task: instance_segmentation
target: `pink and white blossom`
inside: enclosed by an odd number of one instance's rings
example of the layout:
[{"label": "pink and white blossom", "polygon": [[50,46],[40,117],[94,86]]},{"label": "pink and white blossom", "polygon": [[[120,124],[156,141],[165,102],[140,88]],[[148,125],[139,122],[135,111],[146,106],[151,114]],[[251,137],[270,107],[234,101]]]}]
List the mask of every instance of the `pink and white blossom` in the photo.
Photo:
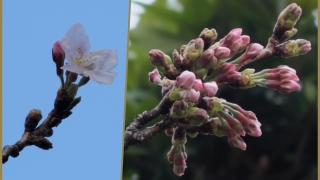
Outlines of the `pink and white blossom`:
[{"label": "pink and white blossom", "polygon": [[116,76],[116,73],[110,71],[116,67],[118,62],[117,57],[117,50],[112,50],[104,49],[90,52],[90,43],[89,38],[82,24],[78,23],[70,28],[67,32],[65,36],[60,41],[62,48],[65,52],[65,56],[67,59],[68,63],[60,68],[88,77],[92,80],[102,84],[111,84]]}]

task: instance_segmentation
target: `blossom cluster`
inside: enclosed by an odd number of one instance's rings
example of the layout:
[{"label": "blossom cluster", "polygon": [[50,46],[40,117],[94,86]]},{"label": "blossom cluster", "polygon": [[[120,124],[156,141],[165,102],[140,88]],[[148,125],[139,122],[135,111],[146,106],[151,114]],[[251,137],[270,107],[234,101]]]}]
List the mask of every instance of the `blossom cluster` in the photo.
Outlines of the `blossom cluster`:
[{"label": "blossom cluster", "polygon": [[[227,136],[229,144],[234,147],[245,150],[247,146],[241,137],[247,135],[258,137],[262,135],[261,124],[256,116],[253,112],[242,109],[239,105],[229,102],[224,99],[215,96],[220,86],[227,85],[234,88],[243,89],[255,87],[256,85],[276,90],[284,94],[290,93],[300,89],[299,80],[295,70],[285,65],[281,65],[276,68],[263,70],[255,73],[255,70],[249,68],[239,71],[244,66],[263,57],[272,56],[282,57],[286,58],[305,54],[312,49],[309,41],[303,39],[289,40],[298,30],[293,27],[301,15],[301,9],[297,4],[293,3],[281,12],[273,32],[266,47],[258,43],[250,43],[250,36],[246,35],[242,35],[242,29],[238,28],[232,29],[225,37],[214,43],[218,36],[216,29],[211,29],[205,28],[200,34],[198,38],[192,40],[187,44],[181,46],[180,51],[174,50],[171,57],[160,50],[154,49],[149,52],[149,60],[156,67],[153,71],[149,73],[149,81],[162,87],[162,96],[168,93],[170,101],[174,102],[169,111],[168,115],[173,125],[164,131],[167,135],[172,136],[172,147],[168,154],[169,162],[174,164],[174,173],[179,176],[183,175],[186,165],[187,154],[185,150],[186,138],[186,134],[193,138],[199,133],[218,136]],[[240,53],[241,55],[235,56]]]}]

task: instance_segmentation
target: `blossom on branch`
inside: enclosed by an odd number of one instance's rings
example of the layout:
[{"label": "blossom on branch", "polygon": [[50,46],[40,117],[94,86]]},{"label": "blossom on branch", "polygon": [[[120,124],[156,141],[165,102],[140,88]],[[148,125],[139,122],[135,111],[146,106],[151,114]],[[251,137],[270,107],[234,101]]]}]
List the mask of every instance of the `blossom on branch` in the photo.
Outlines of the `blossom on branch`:
[{"label": "blossom on branch", "polygon": [[116,67],[118,62],[117,57],[117,50],[112,50],[104,49],[90,52],[90,42],[87,34],[83,26],[79,22],[70,28],[66,34],[60,41],[62,47],[65,53],[65,57],[66,57],[69,63],[60,68],[88,77],[92,80],[102,84],[106,84],[107,85],[112,83],[116,75],[116,73],[110,71]]}]

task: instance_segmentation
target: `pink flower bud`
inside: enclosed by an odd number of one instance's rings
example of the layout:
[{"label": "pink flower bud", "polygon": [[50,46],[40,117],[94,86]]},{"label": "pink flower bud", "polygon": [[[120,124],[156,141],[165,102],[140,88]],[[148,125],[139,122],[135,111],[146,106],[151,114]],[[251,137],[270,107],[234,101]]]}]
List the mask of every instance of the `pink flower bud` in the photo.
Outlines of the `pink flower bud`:
[{"label": "pink flower bud", "polygon": [[228,141],[231,146],[239,148],[244,151],[246,150],[246,145],[242,138],[240,136],[236,135],[231,137],[228,136]]},{"label": "pink flower bud", "polygon": [[296,91],[300,89],[300,85],[296,82],[292,80],[284,80],[282,81],[281,82],[280,89],[278,90],[282,93],[286,93],[284,94],[290,93]]},{"label": "pink flower bud", "polygon": [[55,61],[56,67],[56,72],[58,76],[62,75],[63,74],[63,70],[59,67],[62,67],[64,65],[65,53],[60,43],[60,41],[58,41],[53,44],[52,52],[52,56],[54,63]]},{"label": "pink flower bud", "polygon": [[161,85],[161,77],[157,69],[152,70],[154,71],[148,73],[149,79],[149,81],[155,84],[160,85]]},{"label": "pink flower bud", "polygon": [[230,49],[227,49],[229,48],[219,46],[219,48],[218,46],[215,50],[215,53],[214,54],[216,58],[220,60],[220,59],[224,59],[228,57],[229,57],[230,53]]},{"label": "pink flower bud", "polygon": [[300,89],[300,85],[296,82],[292,80],[285,80],[281,81],[273,80],[266,80],[265,84],[264,85],[265,87],[278,90],[280,93],[284,93],[285,94],[290,93],[296,91]]},{"label": "pink flower bud", "polygon": [[182,176],[184,174],[185,168],[187,168],[185,160],[183,156],[179,156],[181,157],[176,158],[174,162],[173,170],[176,175],[178,176]]},{"label": "pink flower bud", "polygon": [[299,53],[299,55],[303,55],[310,51],[311,49],[311,45],[310,41],[309,41],[302,39],[297,39],[296,41],[299,47],[298,49]]},{"label": "pink flower bud", "polygon": [[214,51],[215,50],[209,49],[205,51],[204,51],[202,55],[198,61],[197,62],[197,67],[207,69],[212,68],[215,64],[216,66],[217,61],[217,57],[216,59]]},{"label": "pink flower bud", "polygon": [[226,123],[228,123],[228,127],[229,125],[231,129],[238,135],[245,136],[245,132],[241,123],[236,119],[227,113],[226,113],[222,111],[218,113],[220,114],[219,115],[223,118],[224,118]]},{"label": "pink flower bud", "polygon": [[190,89],[190,90],[183,94],[182,96],[185,101],[194,103],[198,103],[198,100],[200,96],[200,92],[198,91],[193,90],[195,89]]},{"label": "pink flower bud", "polygon": [[240,36],[240,37],[242,41],[242,44],[240,46],[239,51],[241,51],[245,49],[248,45],[250,42],[250,36],[244,35]]},{"label": "pink flower bud", "polygon": [[260,130],[261,123],[259,121],[255,120],[251,120],[248,125],[244,127],[245,132],[246,132],[250,135],[252,136],[259,137],[262,135],[261,128]]},{"label": "pink flower bud", "polygon": [[209,97],[211,97],[215,96],[216,92],[218,91],[218,87],[216,82],[214,81],[210,81],[212,82],[208,82],[203,84],[204,90],[203,90],[205,95]]},{"label": "pink flower bud", "polygon": [[176,78],[176,82],[175,86],[179,88],[191,89],[194,83],[196,78],[195,74],[189,71],[184,71],[184,72],[180,74],[181,75]]},{"label": "pink flower bud", "polygon": [[236,66],[233,64],[225,62],[223,62],[223,64],[222,62],[217,70],[219,71],[219,74],[221,74],[229,72],[236,71]]},{"label": "pink flower bud", "polygon": [[239,39],[242,32],[242,29],[240,28],[236,28],[232,30],[226,35],[226,36],[219,41],[221,46],[225,47],[229,47],[235,40]]},{"label": "pink flower bud", "polygon": [[154,49],[149,52],[149,58],[151,62],[154,66],[159,67],[160,65],[160,67],[164,66],[168,64],[171,64],[172,62],[171,58],[160,50],[156,49]]},{"label": "pink flower bud", "polygon": [[242,59],[246,60],[251,59],[255,59],[260,53],[263,49],[264,47],[261,45],[257,43],[254,43],[250,44],[247,48],[246,53],[245,51],[244,56]]},{"label": "pink flower bud", "polygon": [[223,130],[224,130],[228,137],[228,141],[229,143],[232,147],[236,147],[241,149],[244,150],[246,149],[246,145],[240,136],[231,128],[229,124],[226,120],[227,119],[222,118],[222,119],[219,118],[222,123],[223,121],[222,126]]},{"label": "pink flower bud", "polygon": [[175,146],[171,146],[171,148],[169,152],[167,154],[168,159],[170,163],[174,163],[174,159],[176,152],[177,154],[177,148],[176,150]]},{"label": "pink flower bud", "polygon": [[197,91],[203,92],[202,91],[203,87],[203,83],[202,83],[201,79],[196,79],[192,88],[196,90]]},{"label": "pink flower bud", "polygon": [[225,84],[232,83],[238,81],[241,77],[241,73],[236,71],[232,71],[222,74],[221,75],[217,77],[216,82],[219,84]]},{"label": "pink flower bud", "polygon": [[293,4],[288,5],[280,14],[278,18],[277,24],[278,23],[282,26],[288,29],[289,29],[293,28],[295,24],[298,20],[300,17],[302,13],[302,9],[295,3],[291,3]]},{"label": "pink flower bud", "polygon": [[225,47],[228,47],[230,49],[230,53],[229,57],[232,57],[239,52],[241,44],[243,43],[241,38],[238,39],[233,42],[233,43],[228,46]]},{"label": "pink flower bud", "polygon": [[52,50],[53,61],[55,62],[64,61],[65,57],[65,53],[60,43],[60,41],[58,41],[54,43]]}]

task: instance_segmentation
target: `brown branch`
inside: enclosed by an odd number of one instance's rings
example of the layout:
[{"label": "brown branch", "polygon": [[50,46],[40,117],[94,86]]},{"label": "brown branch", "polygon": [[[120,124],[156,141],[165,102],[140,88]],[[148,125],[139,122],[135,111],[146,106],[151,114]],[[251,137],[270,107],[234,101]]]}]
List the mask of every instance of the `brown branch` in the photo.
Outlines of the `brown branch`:
[{"label": "brown branch", "polygon": [[158,116],[168,114],[169,110],[173,103],[169,98],[170,91],[166,93],[166,94],[158,105],[153,109],[149,111],[145,111],[141,114],[137,115],[126,129],[124,136],[124,150],[127,150],[130,145],[139,144],[143,144],[147,142],[149,140],[155,135],[161,132],[170,124],[168,120],[163,120],[157,123],[151,127],[146,128],[145,130],[141,131],[139,130],[146,124],[158,117]]},{"label": "brown branch", "polygon": [[[72,114],[71,110],[81,101],[81,96],[74,99],[68,97],[67,92],[63,89],[58,89],[57,96],[54,103],[54,109],[49,113],[47,118],[43,122],[42,124],[35,129],[28,126],[29,115],[27,116],[25,126],[25,130],[23,134],[21,139],[11,146],[9,145],[4,146],[2,152],[2,163],[8,162],[9,156],[16,157],[18,156],[20,151],[22,151],[24,147],[34,145],[42,149],[47,150],[52,148],[52,143],[44,137],[49,137],[53,135],[53,127],[57,127],[61,123],[62,119],[66,118]],[[38,123],[37,121],[36,124],[33,124],[35,128]],[[41,114],[39,119],[41,119]]]},{"label": "brown branch", "polygon": [[141,145],[146,143],[154,136],[162,132],[166,129],[171,127],[172,125],[172,123],[168,117],[158,122],[152,126],[150,127],[145,128],[144,130],[130,131],[125,131],[124,138],[124,150],[127,150],[129,146],[134,145]]}]

